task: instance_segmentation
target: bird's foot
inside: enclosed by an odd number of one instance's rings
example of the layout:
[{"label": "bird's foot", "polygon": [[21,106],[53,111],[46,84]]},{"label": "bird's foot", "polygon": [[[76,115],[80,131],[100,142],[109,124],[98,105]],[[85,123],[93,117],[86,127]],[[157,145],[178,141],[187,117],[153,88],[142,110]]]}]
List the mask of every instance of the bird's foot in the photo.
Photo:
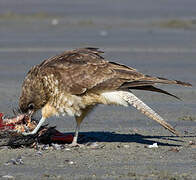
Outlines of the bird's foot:
[{"label": "bird's foot", "polygon": [[36,134],[37,133],[33,131],[31,132],[24,132],[21,134],[25,136],[32,135]]}]

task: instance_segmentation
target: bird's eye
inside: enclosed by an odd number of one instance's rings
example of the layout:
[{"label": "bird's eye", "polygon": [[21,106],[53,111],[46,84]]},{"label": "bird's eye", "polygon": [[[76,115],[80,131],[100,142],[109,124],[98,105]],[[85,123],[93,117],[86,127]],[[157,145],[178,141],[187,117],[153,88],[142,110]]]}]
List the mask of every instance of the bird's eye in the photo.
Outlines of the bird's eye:
[{"label": "bird's eye", "polygon": [[30,110],[33,110],[34,108],[34,104],[32,103],[31,102],[28,106],[29,111]]}]

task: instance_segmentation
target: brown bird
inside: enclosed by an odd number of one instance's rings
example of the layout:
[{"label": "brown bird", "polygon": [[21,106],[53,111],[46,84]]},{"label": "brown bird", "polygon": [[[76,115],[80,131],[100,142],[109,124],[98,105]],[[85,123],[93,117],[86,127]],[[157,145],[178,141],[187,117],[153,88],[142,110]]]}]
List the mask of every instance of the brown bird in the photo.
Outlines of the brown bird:
[{"label": "brown bird", "polygon": [[22,92],[19,101],[19,107],[22,112],[31,116],[38,110],[42,110],[42,117],[37,126],[33,131],[24,133],[24,135],[35,134],[39,129],[45,120],[50,117],[56,115],[65,115],[74,116],[77,124],[72,145],[77,145],[78,134],[81,122],[90,111],[98,104],[112,105],[110,104],[126,106],[132,105],[147,116],[161,124],[164,127],[178,136],[178,132],[169,124],[149,107],[134,95],[131,91],[131,89],[154,91],[177,97],[163,90],[157,88],[152,85],[157,83],[168,84],[176,84],[186,86],[191,86],[191,84],[183,82],[145,75],[130,67],[120,64],[114,62],[110,62],[104,59],[101,55],[102,52],[95,48],[82,48],[70,51],[66,51],[60,55],[48,59],[30,69],[22,85]]}]

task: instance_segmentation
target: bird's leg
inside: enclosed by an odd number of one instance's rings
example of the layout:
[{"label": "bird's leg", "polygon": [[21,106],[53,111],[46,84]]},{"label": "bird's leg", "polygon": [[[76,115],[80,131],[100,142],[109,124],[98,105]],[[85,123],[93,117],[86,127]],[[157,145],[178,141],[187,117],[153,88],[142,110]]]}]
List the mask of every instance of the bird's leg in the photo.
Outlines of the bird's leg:
[{"label": "bird's leg", "polygon": [[77,143],[78,135],[80,127],[80,125],[83,120],[86,116],[93,108],[95,106],[88,106],[88,107],[82,110],[82,114],[79,116],[77,116],[75,117],[77,125],[76,126],[74,137],[72,143],[71,142],[70,146],[80,146],[82,145]]},{"label": "bird's leg", "polygon": [[85,117],[80,116],[79,117],[75,117],[77,125],[76,123],[76,127],[74,137],[72,143],[71,142],[70,146],[80,146],[77,142],[79,130],[80,129],[80,125],[82,121],[84,118]]},{"label": "bird's leg", "polygon": [[42,125],[46,119],[43,117],[42,117],[39,122],[35,129],[33,131],[29,132],[23,132],[22,134],[26,136],[27,135],[32,135],[37,133],[39,129]]}]

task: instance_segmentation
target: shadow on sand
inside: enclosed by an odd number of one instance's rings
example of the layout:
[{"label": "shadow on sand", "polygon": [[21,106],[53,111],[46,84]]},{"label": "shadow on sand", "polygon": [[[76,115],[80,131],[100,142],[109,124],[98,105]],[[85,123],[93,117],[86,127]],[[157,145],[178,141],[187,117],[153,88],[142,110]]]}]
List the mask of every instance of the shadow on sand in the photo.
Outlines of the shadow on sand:
[{"label": "shadow on sand", "polygon": [[[80,132],[79,137],[79,143],[96,142],[124,142],[131,143],[133,142],[141,144],[149,145],[155,143],[156,143],[160,146],[182,146],[179,144],[174,144],[174,142],[179,143],[185,142],[185,141],[178,139],[176,139],[180,137],[174,136],[146,136],[139,134],[122,134],[111,132]],[[159,140],[163,140],[167,141],[166,143],[160,142],[159,141]],[[64,133],[67,134],[71,134],[69,133]]]}]

